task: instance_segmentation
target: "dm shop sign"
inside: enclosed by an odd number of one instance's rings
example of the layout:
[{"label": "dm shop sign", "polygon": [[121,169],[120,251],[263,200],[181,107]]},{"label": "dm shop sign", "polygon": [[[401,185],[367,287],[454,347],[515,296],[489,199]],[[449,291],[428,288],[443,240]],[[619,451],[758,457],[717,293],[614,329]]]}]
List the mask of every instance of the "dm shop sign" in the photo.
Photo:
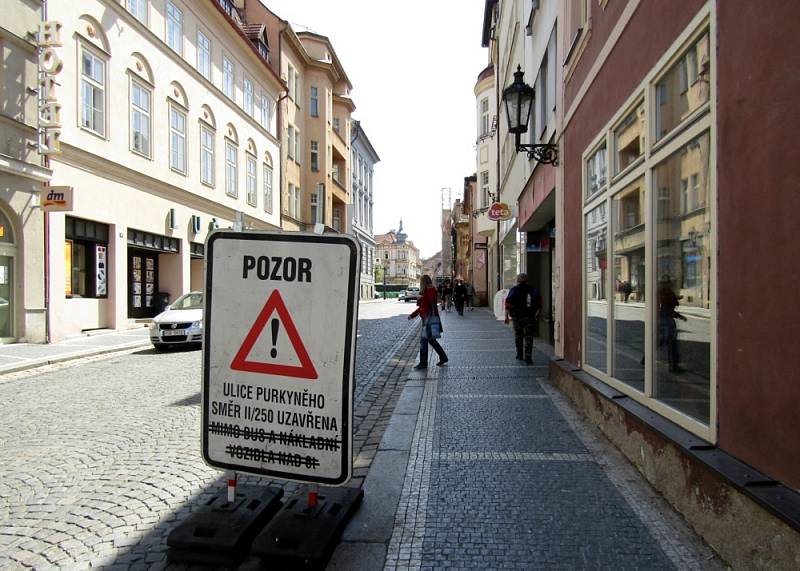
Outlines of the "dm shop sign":
[{"label": "dm shop sign", "polygon": [[493,221],[503,221],[510,220],[513,216],[511,208],[505,203],[499,202],[495,202],[490,206],[488,213],[488,218]]},{"label": "dm shop sign", "polygon": [[339,485],[349,480],[352,472],[352,394],[359,283],[357,242],[349,236],[291,233],[215,231],[206,242],[206,280],[202,407],[202,450],[204,460],[211,466],[304,482]]}]

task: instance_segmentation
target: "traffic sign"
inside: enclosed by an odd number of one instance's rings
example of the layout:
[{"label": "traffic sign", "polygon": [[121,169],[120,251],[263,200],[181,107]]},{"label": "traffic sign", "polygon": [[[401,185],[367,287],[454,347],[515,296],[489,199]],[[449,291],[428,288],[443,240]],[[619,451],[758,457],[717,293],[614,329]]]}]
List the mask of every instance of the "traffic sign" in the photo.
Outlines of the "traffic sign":
[{"label": "traffic sign", "polygon": [[351,236],[296,233],[216,231],[209,236],[206,247],[202,414],[202,458],[211,466],[297,481],[339,485],[349,480],[352,472],[352,402],[358,291],[358,244]]}]

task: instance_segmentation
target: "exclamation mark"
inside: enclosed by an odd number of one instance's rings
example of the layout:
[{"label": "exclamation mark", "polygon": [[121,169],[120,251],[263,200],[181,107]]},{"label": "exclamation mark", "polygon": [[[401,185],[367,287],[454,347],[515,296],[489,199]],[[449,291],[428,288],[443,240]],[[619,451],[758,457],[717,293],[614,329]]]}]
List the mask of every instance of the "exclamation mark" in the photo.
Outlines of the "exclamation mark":
[{"label": "exclamation mark", "polygon": [[270,354],[272,358],[276,358],[277,354],[277,349],[275,348],[276,344],[279,327],[279,319],[272,319],[271,321],[272,339],[272,343],[273,347],[271,350]]}]

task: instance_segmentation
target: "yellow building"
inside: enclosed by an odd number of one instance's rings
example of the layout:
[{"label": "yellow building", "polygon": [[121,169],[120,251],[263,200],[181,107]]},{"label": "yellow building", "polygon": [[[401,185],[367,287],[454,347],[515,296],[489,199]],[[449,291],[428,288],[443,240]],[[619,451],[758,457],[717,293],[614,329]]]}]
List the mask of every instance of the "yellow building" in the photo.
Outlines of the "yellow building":
[{"label": "yellow building", "polygon": [[401,220],[398,231],[392,230],[385,234],[375,235],[376,249],[376,265],[383,269],[384,284],[390,285],[417,286],[420,278],[422,266],[419,255],[419,251],[403,232]]}]

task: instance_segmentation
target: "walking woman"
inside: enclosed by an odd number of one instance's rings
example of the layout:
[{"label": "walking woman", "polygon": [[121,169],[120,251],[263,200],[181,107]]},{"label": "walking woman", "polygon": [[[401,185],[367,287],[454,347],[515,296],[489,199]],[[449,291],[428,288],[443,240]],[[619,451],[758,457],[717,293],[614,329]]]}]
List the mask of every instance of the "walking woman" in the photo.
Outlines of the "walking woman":
[{"label": "walking woman", "polygon": [[[428,369],[428,343],[435,350],[439,357],[438,366],[445,365],[448,361],[448,357],[436,339],[441,335],[441,323],[439,319],[437,304],[437,292],[429,275],[426,274],[422,276],[420,285],[421,295],[417,303],[417,309],[408,316],[409,321],[418,316],[422,317],[423,323],[421,334],[419,364],[414,367],[415,370]],[[427,328],[428,322],[433,317],[437,318],[431,322],[432,326],[437,320],[440,328]]]}]

